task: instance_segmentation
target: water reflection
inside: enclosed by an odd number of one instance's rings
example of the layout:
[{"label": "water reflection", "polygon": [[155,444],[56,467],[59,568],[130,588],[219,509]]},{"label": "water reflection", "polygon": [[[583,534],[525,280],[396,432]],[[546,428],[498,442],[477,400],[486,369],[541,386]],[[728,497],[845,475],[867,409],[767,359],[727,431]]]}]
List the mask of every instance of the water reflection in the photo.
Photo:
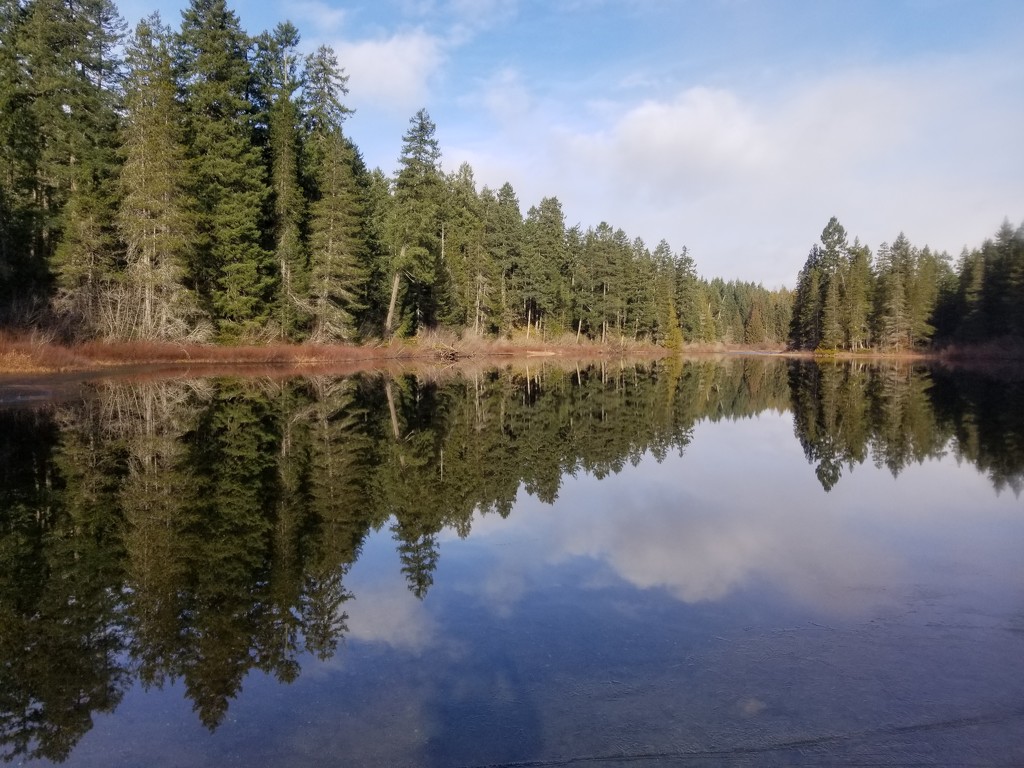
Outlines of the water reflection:
[{"label": "water reflection", "polygon": [[[601,561],[621,580],[640,589],[660,588],[687,604],[718,600],[764,577],[793,595],[822,604],[851,583],[875,591],[900,578],[900,563],[872,545],[857,527],[817,513],[808,488],[787,486],[792,477],[769,461],[798,447],[788,436],[790,417],[816,483],[838,493],[846,475],[868,461],[896,475],[948,452],[979,467],[995,488],[1019,494],[1024,476],[1022,382],[920,369],[737,359],[654,366],[487,371],[434,381],[413,376],[100,383],[82,403],[0,412],[0,735],[3,756],[66,760],[97,714],[114,711],[136,680],[150,690],[181,684],[201,724],[217,730],[246,678],[256,670],[283,684],[297,680],[303,657],[334,658],[345,636],[420,653],[436,638],[438,626],[420,602],[433,586],[443,541],[452,535],[484,542],[495,531],[527,541],[472,574],[465,586],[508,615],[530,591],[524,557],[559,568],[581,556]],[[472,687],[438,692],[435,708],[451,719],[486,704],[532,735],[515,668],[490,659]],[[403,592],[373,583],[360,591],[350,575],[369,536],[390,530]],[[731,424],[761,414],[762,463],[730,465]],[[672,478],[659,471],[660,462],[685,453]],[[562,496],[559,515],[553,521],[546,506]],[[704,464],[697,453],[714,445]]]},{"label": "water reflection", "polygon": [[800,362],[789,365],[795,432],[823,488],[829,492],[841,478],[844,468],[849,470],[871,458],[876,466],[888,468],[895,477],[909,465],[943,455],[947,448],[988,474],[997,492],[1007,488],[1018,496],[1024,486],[1024,458],[1020,438],[1024,433],[1024,411],[1015,404],[1024,402],[1024,377],[993,376],[975,371],[952,371],[905,366],[875,366],[864,364],[817,364]]}]

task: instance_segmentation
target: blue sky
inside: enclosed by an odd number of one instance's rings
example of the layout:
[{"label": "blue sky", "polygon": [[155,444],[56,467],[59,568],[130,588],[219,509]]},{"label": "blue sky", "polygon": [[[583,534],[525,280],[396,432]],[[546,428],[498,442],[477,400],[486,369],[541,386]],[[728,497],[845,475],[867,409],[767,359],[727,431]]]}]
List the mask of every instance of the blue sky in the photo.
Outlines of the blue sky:
[{"label": "blue sky", "polygon": [[[664,237],[675,250],[688,247],[702,274],[792,286],[810,247],[832,214],[872,248],[904,231],[912,242],[956,254],[992,235],[1006,216],[1016,225],[1024,218],[1024,7],[1021,0],[449,0],[299,0],[288,3],[238,0],[230,4],[253,35],[288,18],[299,28],[308,51],[323,43],[333,45],[350,78],[349,106],[357,110],[345,126],[369,165],[393,173],[409,117],[425,106],[436,123],[446,171],[468,160],[480,187],[512,182],[524,212],[546,195],[559,197],[570,225],[608,222],[653,246]],[[121,0],[120,10],[130,25],[155,8],[176,28],[186,0]]]}]

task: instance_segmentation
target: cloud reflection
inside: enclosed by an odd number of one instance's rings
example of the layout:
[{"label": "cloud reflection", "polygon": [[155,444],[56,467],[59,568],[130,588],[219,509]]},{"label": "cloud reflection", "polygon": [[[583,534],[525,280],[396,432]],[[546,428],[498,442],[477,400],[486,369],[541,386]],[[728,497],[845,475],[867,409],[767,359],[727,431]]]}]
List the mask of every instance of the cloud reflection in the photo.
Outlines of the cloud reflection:
[{"label": "cloud reflection", "polygon": [[606,563],[619,578],[640,589],[662,588],[686,603],[721,600],[742,589],[766,587],[831,613],[858,612],[877,603],[885,589],[901,577],[906,567],[898,552],[861,529],[856,516],[846,516],[841,496],[826,497],[815,484],[791,436],[788,416],[765,416],[748,422],[712,425],[692,443],[684,457],[671,457],[660,465],[648,456],[635,470],[598,481],[591,477],[567,478],[554,509],[523,495],[509,519],[477,518],[471,537],[502,537],[512,545],[493,548],[501,553],[477,585],[501,612],[525,595],[532,575],[582,556]]}]

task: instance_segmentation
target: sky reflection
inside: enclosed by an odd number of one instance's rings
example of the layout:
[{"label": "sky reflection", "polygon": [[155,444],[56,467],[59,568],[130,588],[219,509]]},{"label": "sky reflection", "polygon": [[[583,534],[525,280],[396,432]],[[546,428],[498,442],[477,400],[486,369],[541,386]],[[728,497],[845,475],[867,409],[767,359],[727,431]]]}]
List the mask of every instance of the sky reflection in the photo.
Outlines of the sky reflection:
[{"label": "sky reflection", "polygon": [[[768,588],[782,598],[801,602],[825,614],[854,617],[893,603],[896,588],[923,576],[915,570],[966,556],[979,574],[1019,586],[1024,582],[1024,571],[1007,535],[1021,530],[1021,507],[1012,494],[995,495],[987,481],[970,467],[959,467],[949,456],[909,467],[898,483],[887,470],[862,464],[832,493],[825,493],[809,472],[793,435],[791,416],[765,413],[753,419],[700,424],[683,456],[671,455],[660,464],[648,454],[638,466],[601,480],[582,474],[564,481],[558,500],[550,507],[521,492],[513,514],[504,520],[492,515],[476,515],[468,547],[489,547],[495,558],[461,588],[485,595],[499,614],[508,614],[510,605],[529,598],[531,589],[543,589],[543,569],[583,556],[602,563],[619,578],[639,589],[662,589],[684,603],[723,600],[742,590]],[[447,559],[459,546],[452,540],[445,545]],[[920,557],[925,540],[930,556]]]}]

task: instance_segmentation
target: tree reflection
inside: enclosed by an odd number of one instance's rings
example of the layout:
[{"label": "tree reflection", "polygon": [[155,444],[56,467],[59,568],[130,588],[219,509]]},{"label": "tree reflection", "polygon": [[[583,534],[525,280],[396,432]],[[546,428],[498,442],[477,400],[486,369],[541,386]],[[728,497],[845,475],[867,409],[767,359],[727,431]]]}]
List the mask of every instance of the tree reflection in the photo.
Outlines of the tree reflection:
[{"label": "tree reflection", "polygon": [[468,537],[475,513],[508,516],[521,490],[549,503],[557,498],[564,476],[582,472],[603,478],[650,454],[659,460],[685,449],[698,422],[793,410],[795,432],[823,488],[830,491],[846,472],[869,460],[897,475],[907,465],[949,451],[986,471],[996,488],[1020,492],[1024,475],[1022,383],[906,366],[829,365],[750,358],[634,366],[612,363],[474,371],[446,380],[368,375],[342,379],[319,376],[288,380],[234,379],[98,384],[94,396],[77,405],[0,412],[0,741],[4,758],[65,759],[92,723],[93,713],[113,710],[134,681],[153,688],[181,682],[201,722],[215,730],[253,668],[288,683],[298,677],[305,653],[324,659],[336,653],[347,629],[345,578],[371,531],[390,528],[409,589],[421,600],[428,595],[439,559],[439,535],[446,527]]},{"label": "tree reflection", "polygon": [[996,378],[977,372],[956,372],[911,365],[879,365],[805,362],[790,362],[790,380],[795,433],[824,490],[830,491],[841,478],[844,468],[849,471],[870,458],[876,466],[888,469],[895,477],[908,466],[952,452],[987,473],[997,491],[1008,487],[1018,494],[1024,486],[1024,424],[1018,404],[1024,394],[1024,382],[1019,378]]}]

